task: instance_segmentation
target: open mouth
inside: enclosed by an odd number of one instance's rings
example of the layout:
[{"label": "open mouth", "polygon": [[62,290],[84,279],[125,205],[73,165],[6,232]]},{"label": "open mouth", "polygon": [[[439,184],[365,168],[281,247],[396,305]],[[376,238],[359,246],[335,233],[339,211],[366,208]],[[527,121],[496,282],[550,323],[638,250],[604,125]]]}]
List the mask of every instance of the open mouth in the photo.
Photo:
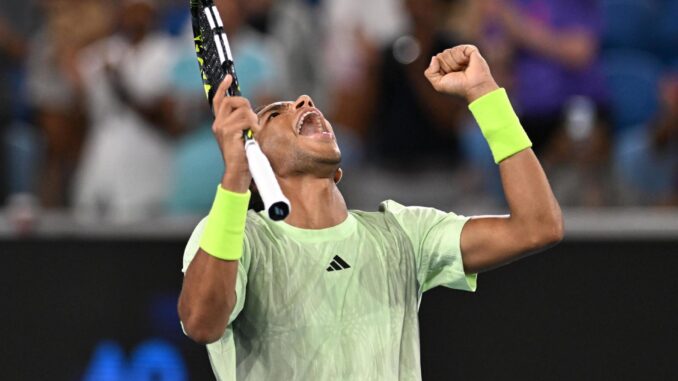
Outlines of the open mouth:
[{"label": "open mouth", "polygon": [[316,135],[323,136],[331,136],[331,134],[328,130],[324,122],[324,119],[320,113],[314,110],[309,111],[305,112],[300,116],[296,125],[296,131],[298,135],[303,136],[312,136]]}]

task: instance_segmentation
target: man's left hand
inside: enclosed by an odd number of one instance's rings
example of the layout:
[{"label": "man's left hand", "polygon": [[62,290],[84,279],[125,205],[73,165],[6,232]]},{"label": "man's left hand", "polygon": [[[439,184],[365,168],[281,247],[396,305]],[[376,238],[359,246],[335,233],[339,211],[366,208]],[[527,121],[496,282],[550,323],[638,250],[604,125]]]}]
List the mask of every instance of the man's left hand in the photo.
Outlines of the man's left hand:
[{"label": "man's left hand", "polygon": [[498,88],[487,63],[474,45],[460,45],[444,51],[434,56],[424,74],[438,92],[465,97],[469,103],[486,94]]}]

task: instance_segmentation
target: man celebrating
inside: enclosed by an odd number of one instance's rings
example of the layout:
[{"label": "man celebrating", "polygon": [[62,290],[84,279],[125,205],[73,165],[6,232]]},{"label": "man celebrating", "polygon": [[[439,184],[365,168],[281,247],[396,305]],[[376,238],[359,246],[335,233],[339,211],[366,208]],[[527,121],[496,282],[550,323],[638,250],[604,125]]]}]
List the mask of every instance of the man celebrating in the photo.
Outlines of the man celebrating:
[{"label": "man celebrating", "polygon": [[[227,77],[215,98],[213,130],[227,166],[210,213],[196,228],[184,253],[184,280],[178,310],[185,331],[193,340],[207,345],[213,369],[218,380],[421,380],[417,310],[424,291],[439,286],[475,291],[477,273],[508,263],[559,241],[563,234],[561,212],[541,167],[503,89],[498,88],[484,59],[473,45],[461,45],[435,55],[424,74],[438,92],[465,96],[499,166],[510,213],[506,216],[465,217],[428,208],[403,206],[393,201],[384,201],[377,212],[349,211],[335,183],[341,178],[340,153],[330,125],[308,96],[269,105],[256,114],[244,98],[224,96],[232,78]],[[241,133],[251,127],[292,207],[285,222],[272,222],[263,213],[247,212],[250,178]]]}]

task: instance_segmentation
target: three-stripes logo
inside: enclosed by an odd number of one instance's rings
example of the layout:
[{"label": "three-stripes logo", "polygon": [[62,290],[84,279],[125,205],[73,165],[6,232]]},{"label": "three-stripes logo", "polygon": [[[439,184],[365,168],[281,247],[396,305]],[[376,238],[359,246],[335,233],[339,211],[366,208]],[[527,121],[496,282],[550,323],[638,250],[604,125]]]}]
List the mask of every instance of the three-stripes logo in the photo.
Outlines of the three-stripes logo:
[{"label": "three-stripes logo", "polygon": [[333,271],[338,271],[350,268],[351,266],[347,263],[340,257],[336,254],[330,263],[330,266],[327,267],[326,271],[330,272]]}]

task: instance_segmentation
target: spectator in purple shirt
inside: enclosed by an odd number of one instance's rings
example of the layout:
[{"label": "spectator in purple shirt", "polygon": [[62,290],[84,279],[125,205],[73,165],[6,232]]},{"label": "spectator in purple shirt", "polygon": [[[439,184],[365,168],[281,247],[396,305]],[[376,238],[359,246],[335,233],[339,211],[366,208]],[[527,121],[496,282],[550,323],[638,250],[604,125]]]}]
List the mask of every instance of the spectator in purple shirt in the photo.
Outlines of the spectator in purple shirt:
[{"label": "spectator in purple shirt", "polygon": [[565,119],[565,107],[574,96],[582,96],[591,100],[596,107],[599,131],[605,119],[605,88],[597,57],[599,38],[603,27],[597,1],[579,0],[514,0],[498,2],[495,16],[515,50],[514,57],[515,103],[524,125],[539,152],[549,148],[549,143]]},{"label": "spectator in purple shirt", "polygon": [[[574,176],[563,173],[563,178],[575,179],[576,184],[566,184],[562,187],[573,189],[571,197],[563,196],[563,203],[594,205],[609,202],[603,199],[606,169],[609,162],[609,144],[606,87],[598,58],[599,42],[603,27],[598,1],[576,0],[481,0],[469,2],[466,36],[487,51],[497,52],[488,56],[488,62],[500,70],[503,81],[511,90],[513,101],[522,123],[533,142],[535,151],[541,156],[547,166],[573,172]],[[559,175],[554,174],[554,188],[559,188]]]}]

